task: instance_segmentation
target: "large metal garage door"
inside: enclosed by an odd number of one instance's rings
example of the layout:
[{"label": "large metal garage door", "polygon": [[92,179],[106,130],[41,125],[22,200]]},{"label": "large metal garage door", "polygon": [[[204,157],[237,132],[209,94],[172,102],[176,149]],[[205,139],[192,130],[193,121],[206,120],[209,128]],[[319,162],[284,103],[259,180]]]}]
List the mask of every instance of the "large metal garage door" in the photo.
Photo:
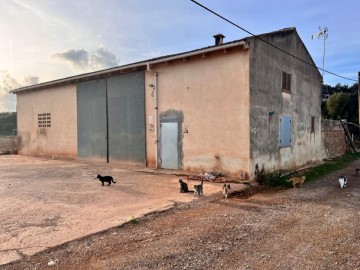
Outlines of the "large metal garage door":
[{"label": "large metal garage door", "polygon": [[77,84],[77,116],[78,138],[78,159],[87,159],[107,162],[107,137],[106,114],[106,80],[98,80],[96,81],[85,82]]},{"label": "large metal garage door", "polygon": [[109,161],[120,161],[123,163],[128,163],[145,165],[146,160],[145,145],[145,107],[144,84],[145,77],[144,72],[136,72],[110,78],[109,77],[107,85],[108,95],[108,112],[109,134]]},{"label": "large metal garage door", "polygon": [[145,165],[146,158],[145,147],[145,102],[144,83],[145,75],[143,71],[141,72],[136,72],[101,80],[79,83],[77,86],[78,140],[78,158],[83,159],[96,160],[108,162],[117,161],[124,163],[137,164]]}]

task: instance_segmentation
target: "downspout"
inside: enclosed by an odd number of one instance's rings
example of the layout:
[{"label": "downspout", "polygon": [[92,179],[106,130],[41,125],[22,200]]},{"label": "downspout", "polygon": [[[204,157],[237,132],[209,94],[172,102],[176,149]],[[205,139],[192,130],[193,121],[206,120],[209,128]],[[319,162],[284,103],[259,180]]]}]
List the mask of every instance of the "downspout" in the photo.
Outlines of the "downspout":
[{"label": "downspout", "polygon": [[105,79],[105,85],[106,103],[106,137],[105,135],[106,141],[106,162],[109,163],[109,113],[108,96],[108,90],[107,79]]},{"label": "downspout", "polygon": [[155,72],[154,90],[155,108],[154,106],[155,111],[155,115],[154,120],[155,124],[154,128],[155,134],[155,145],[156,163],[156,169],[160,168],[159,167],[158,160],[159,162],[159,151],[158,142],[159,144],[158,135],[158,91],[157,87],[158,83],[158,74],[159,73]]},{"label": "downspout", "polygon": [[158,88],[157,90],[158,82],[158,73],[150,69],[150,63],[147,63],[147,71],[152,72],[154,72],[154,104],[155,102],[154,109],[154,123],[155,143],[155,153],[156,169],[160,168],[159,167],[158,160],[159,162],[159,152],[158,141],[159,143],[158,136]]}]

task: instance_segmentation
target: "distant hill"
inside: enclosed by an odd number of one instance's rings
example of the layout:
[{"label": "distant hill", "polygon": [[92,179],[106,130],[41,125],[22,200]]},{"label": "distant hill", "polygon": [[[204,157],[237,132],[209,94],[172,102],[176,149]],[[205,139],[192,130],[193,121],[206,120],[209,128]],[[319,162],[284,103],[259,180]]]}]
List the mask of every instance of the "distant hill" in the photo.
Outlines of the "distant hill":
[{"label": "distant hill", "polygon": [[0,135],[12,135],[14,129],[17,129],[17,116],[16,112],[2,112],[4,113],[0,113]]}]

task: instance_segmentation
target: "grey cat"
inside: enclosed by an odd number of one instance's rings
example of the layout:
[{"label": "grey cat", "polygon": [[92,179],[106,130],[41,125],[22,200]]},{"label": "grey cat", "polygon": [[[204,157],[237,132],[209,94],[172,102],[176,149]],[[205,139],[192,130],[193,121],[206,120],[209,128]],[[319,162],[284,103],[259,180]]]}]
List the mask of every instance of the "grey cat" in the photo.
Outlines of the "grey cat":
[{"label": "grey cat", "polygon": [[194,185],[194,196],[198,195],[196,196],[201,197],[199,196],[203,195],[203,178],[201,178],[202,180],[201,179],[201,184],[199,185]]}]

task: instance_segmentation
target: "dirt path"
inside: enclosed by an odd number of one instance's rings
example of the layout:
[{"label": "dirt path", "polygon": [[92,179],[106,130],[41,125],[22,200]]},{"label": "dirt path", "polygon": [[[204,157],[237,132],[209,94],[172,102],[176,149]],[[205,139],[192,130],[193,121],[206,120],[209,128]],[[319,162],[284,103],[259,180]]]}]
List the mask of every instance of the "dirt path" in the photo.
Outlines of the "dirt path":
[{"label": "dirt path", "polygon": [[[360,162],[358,161],[342,171],[335,173],[315,182],[306,183],[302,189],[295,189],[263,191],[246,199],[232,196],[226,201],[217,195],[211,196],[192,202],[180,204],[174,209],[145,217],[136,224],[131,223],[71,242],[27,258],[22,261],[2,267],[3,270],[37,269],[248,269],[360,269],[360,177],[354,176],[355,167],[360,167]],[[344,174],[348,177],[349,183],[347,189],[340,189],[337,180],[339,174]],[[55,266],[48,266],[49,262]]]}]

